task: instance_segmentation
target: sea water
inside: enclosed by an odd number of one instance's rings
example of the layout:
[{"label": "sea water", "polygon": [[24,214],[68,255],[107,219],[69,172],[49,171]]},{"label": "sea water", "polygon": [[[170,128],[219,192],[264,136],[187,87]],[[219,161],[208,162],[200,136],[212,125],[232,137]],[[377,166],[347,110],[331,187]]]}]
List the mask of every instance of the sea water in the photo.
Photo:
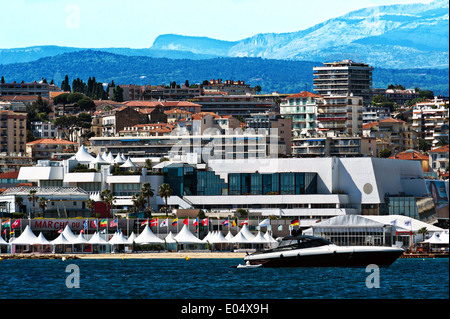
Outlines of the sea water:
[{"label": "sea water", "polygon": [[449,299],[449,259],[398,259],[390,267],[379,268],[377,286],[368,285],[368,278],[374,274],[364,268],[266,268],[238,269],[229,267],[242,263],[242,259],[119,259],[33,260],[0,260],[0,299],[204,299],[379,299]]}]

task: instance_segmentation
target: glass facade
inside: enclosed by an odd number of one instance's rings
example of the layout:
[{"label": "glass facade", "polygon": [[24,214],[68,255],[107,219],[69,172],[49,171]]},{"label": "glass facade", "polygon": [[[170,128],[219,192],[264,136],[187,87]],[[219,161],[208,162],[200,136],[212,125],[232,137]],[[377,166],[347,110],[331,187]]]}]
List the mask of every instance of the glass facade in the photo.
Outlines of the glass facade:
[{"label": "glass facade", "polygon": [[213,171],[199,171],[188,165],[170,165],[164,168],[164,182],[169,184],[173,190],[173,194],[178,196],[193,195],[201,196],[242,195],[267,195],[290,194],[317,194],[317,173],[288,172],[278,173],[232,173],[228,174],[228,183]]}]

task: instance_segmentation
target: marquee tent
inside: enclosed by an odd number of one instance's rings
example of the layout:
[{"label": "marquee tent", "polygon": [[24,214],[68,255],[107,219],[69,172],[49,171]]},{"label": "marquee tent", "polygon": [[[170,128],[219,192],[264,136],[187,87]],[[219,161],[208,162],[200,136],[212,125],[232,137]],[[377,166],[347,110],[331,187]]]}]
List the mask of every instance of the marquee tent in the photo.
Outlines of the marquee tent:
[{"label": "marquee tent", "polygon": [[67,240],[72,243],[77,239],[77,236],[75,236],[68,225],[67,224],[62,233]]},{"label": "marquee tent", "polygon": [[30,225],[27,225],[24,230],[19,237],[18,237],[11,242],[12,245],[32,245],[35,241],[37,238],[37,237],[31,230],[29,226]]},{"label": "marquee tent", "polygon": [[136,236],[134,232],[133,231],[129,237],[128,236],[128,241],[131,243],[133,243],[135,240],[137,236]]},{"label": "marquee tent", "polygon": [[50,241],[47,240],[42,233],[41,231],[40,233],[36,239],[33,243],[33,245],[51,245]]},{"label": "marquee tent", "polygon": [[250,244],[250,243],[247,239],[242,233],[240,230],[237,235],[232,238],[231,242],[234,243]]},{"label": "marquee tent", "polygon": [[81,146],[78,150],[78,151],[73,157],[79,162],[86,164],[88,164],[94,160],[96,159],[91,155],[89,153],[85,147],[83,146],[85,145],[81,145]]},{"label": "marquee tent", "polygon": [[230,244],[231,242],[226,239],[224,235],[223,237],[222,231],[221,233],[220,231],[213,234],[212,235],[208,240],[210,243],[217,244]]},{"label": "marquee tent", "polygon": [[228,241],[232,242],[232,239],[235,237],[231,234],[230,230],[225,237]]},{"label": "marquee tent", "polygon": [[263,236],[259,230],[257,234],[255,237],[252,242],[255,243],[262,243],[264,244],[269,242],[263,237]]},{"label": "marquee tent", "polygon": [[71,242],[74,244],[90,244],[88,240],[84,237],[83,233],[81,233],[75,238],[76,239]]},{"label": "marquee tent", "polygon": [[9,245],[4,239],[0,236],[0,245]]},{"label": "marquee tent", "polygon": [[100,236],[98,232],[95,232],[93,236],[90,238],[89,243],[96,245],[105,245],[109,243],[105,240],[105,239]]},{"label": "marquee tent", "polygon": [[122,168],[134,168],[138,166],[132,162],[130,158],[129,158],[121,165],[119,166]]},{"label": "marquee tent", "polygon": [[176,242],[175,237],[172,232],[168,232],[170,233],[165,237],[165,241],[168,245],[169,244],[177,243],[177,240]]},{"label": "marquee tent", "polygon": [[158,237],[153,233],[148,225],[147,224],[141,234],[138,235],[134,241],[137,244],[157,244],[164,243],[164,241]]},{"label": "marquee tent", "polygon": [[128,240],[123,234],[120,230],[119,232],[115,232],[115,233],[112,238],[108,241],[109,244],[116,245],[122,244],[126,245],[130,245],[131,244]]},{"label": "marquee tent", "polygon": [[50,253],[52,250],[52,246],[51,242],[46,239],[42,233],[41,231],[40,233],[32,245],[33,245],[33,252]]},{"label": "marquee tent", "polygon": [[256,238],[255,237],[250,231],[247,225],[243,225],[242,229],[240,231],[245,237],[249,242],[254,242],[252,241]]},{"label": "marquee tent", "polygon": [[175,240],[180,244],[202,244],[203,242],[198,238],[193,235],[185,224],[183,227],[181,231],[175,236]]}]

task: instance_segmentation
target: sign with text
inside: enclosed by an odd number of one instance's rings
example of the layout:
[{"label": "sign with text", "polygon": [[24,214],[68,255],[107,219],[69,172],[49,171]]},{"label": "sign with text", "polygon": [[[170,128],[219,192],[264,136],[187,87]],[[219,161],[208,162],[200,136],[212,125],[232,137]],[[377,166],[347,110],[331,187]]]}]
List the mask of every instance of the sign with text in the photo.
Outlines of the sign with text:
[{"label": "sign with text", "polygon": [[[64,229],[68,225],[71,230],[79,230],[84,229],[84,224],[85,226],[86,219],[32,219],[29,225],[32,230],[43,231]],[[97,221],[94,219],[87,219],[87,225],[88,229],[95,229],[97,228],[95,224]]]}]

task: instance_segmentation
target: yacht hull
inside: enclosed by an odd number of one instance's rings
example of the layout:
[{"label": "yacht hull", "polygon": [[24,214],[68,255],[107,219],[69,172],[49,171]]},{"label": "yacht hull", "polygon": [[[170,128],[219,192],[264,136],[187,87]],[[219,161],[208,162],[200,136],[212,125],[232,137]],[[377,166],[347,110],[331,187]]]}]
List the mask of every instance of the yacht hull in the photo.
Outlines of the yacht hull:
[{"label": "yacht hull", "polygon": [[333,250],[312,252],[292,251],[288,253],[270,254],[258,254],[250,255],[244,258],[245,261],[249,261],[251,265],[262,265],[262,267],[366,267],[371,264],[374,264],[381,267],[390,265],[401,256],[403,250],[399,249],[390,248],[376,250],[372,248],[368,250],[360,249],[346,249],[341,251]]}]

